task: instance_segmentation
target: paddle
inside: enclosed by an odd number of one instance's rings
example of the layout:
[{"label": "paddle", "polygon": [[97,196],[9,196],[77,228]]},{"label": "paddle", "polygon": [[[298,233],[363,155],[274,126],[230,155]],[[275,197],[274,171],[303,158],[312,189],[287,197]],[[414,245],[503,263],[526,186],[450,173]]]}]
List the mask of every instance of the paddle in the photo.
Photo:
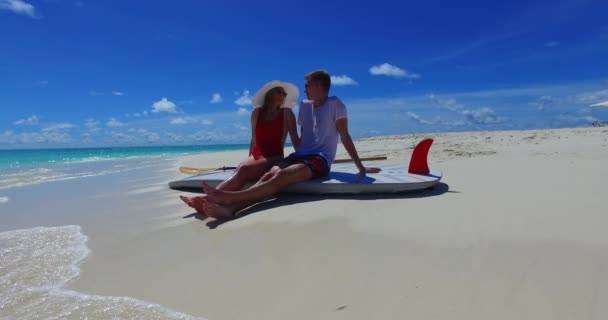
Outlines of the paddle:
[{"label": "paddle", "polygon": [[[388,158],[385,156],[371,156],[373,157],[368,157],[360,158],[361,161],[368,161],[381,160],[385,160]],[[346,158],[348,159],[337,159],[332,162],[334,163],[341,163],[352,162],[354,161],[350,158]]]},{"label": "paddle", "polygon": [[182,166],[179,167],[180,172],[184,173],[185,174],[193,174],[193,175],[206,173],[211,171],[222,170],[233,170],[237,168],[235,167],[227,167],[225,166],[217,168],[197,168]]},{"label": "paddle", "polygon": [[[227,167],[225,166],[217,168],[197,168],[184,166],[180,166],[179,169],[181,173],[194,175],[206,173],[211,171],[222,170],[233,170],[237,167]],[[387,156],[373,156],[369,157],[360,158],[361,162],[362,161],[386,160]],[[352,162],[352,159],[348,158],[349,159],[337,159],[332,163],[341,163]]]}]

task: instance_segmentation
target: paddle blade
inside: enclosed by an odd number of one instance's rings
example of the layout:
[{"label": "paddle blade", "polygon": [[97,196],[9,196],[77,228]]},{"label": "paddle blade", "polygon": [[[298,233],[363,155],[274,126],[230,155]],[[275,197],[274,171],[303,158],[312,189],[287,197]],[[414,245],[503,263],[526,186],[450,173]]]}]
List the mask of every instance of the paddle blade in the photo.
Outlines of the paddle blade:
[{"label": "paddle blade", "polygon": [[180,172],[184,173],[185,174],[189,174],[194,175],[206,173],[211,171],[222,170],[233,170],[237,168],[235,167],[225,167],[227,166],[216,168],[197,168],[182,166],[179,167]]},{"label": "paddle blade", "polygon": [[433,142],[433,139],[424,139],[416,145],[413,151],[408,171],[408,173],[417,174],[428,175],[430,172],[427,161],[428,152]]}]

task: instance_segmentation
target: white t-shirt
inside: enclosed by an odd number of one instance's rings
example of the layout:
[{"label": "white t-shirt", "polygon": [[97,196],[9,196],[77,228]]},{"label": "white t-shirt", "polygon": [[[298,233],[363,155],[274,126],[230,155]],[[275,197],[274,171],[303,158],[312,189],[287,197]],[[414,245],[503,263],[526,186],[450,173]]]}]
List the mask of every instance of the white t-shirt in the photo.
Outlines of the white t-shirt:
[{"label": "white t-shirt", "polygon": [[335,157],[339,135],[336,125],[337,120],[348,117],[345,105],[336,96],[327,98],[324,104],[318,107],[314,107],[313,103],[309,100],[305,100],[301,102],[299,108],[298,123],[302,128],[302,142],[299,148],[295,153],[297,155],[304,155],[317,154],[323,156],[327,161],[330,168]]}]

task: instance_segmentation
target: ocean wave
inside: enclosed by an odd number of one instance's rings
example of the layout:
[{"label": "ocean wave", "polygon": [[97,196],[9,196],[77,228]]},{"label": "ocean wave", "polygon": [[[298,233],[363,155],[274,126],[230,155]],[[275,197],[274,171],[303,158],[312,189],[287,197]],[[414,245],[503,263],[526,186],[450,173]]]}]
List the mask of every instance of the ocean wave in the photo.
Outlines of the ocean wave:
[{"label": "ocean wave", "polygon": [[130,156],[94,156],[82,158],[65,158],[61,159],[60,163],[69,164],[87,163],[92,162],[117,161],[115,160],[126,160],[149,159],[154,159],[162,157],[164,155],[134,155]]},{"label": "ocean wave", "polygon": [[84,172],[76,172],[68,173],[60,172],[44,168],[35,169],[14,173],[0,175],[0,189],[4,189],[24,186],[43,183],[89,177],[97,176],[112,173],[120,172],[120,170],[103,170],[96,172],[92,172],[88,171]]},{"label": "ocean wave", "polygon": [[0,204],[7,203],[9,202],[10,198],[5,196],[0,196]]},{"label": "ocean wave", "polygon": [[163,306],[128,297],[119,297],[92,295],[85,294],[63,288],[65,284],[79,276],[80,270],[78,266],[90,253],[86,244],[87,238],[81,231],[80,226],[64,226],[62,227],[42,227],[4,232],[0,233],[0,288],[0,318],[19,319],[109,318],[114,319],[200,319],[189,315],[171,310]]},{"label": "ocean wave", "polygon": [[10,173],[0,175],[0,189],[34,184],[61,179],[69,176],[65,173],[55,171],[45,168],[37,168],[20,172]]}]

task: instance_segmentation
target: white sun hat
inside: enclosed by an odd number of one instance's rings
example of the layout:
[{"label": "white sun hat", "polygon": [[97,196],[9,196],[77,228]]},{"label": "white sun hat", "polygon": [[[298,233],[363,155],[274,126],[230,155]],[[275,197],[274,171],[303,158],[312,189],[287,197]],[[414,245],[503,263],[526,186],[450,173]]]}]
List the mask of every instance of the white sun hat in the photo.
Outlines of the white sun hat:
[{"label": "white sun hat", "polygon": [[280,106],[283,108],[293,108],[298,101],[299,97],[299,91],[298,87],[291,83],[274,80],[265,84],[262,88],[257,91],[252,100],[252,104],[254,108],[258,108],[263,106],[264,101],[266,93],[272,89],[276,87],[280,87],[284,89],[287,94],[284,103]]}]

